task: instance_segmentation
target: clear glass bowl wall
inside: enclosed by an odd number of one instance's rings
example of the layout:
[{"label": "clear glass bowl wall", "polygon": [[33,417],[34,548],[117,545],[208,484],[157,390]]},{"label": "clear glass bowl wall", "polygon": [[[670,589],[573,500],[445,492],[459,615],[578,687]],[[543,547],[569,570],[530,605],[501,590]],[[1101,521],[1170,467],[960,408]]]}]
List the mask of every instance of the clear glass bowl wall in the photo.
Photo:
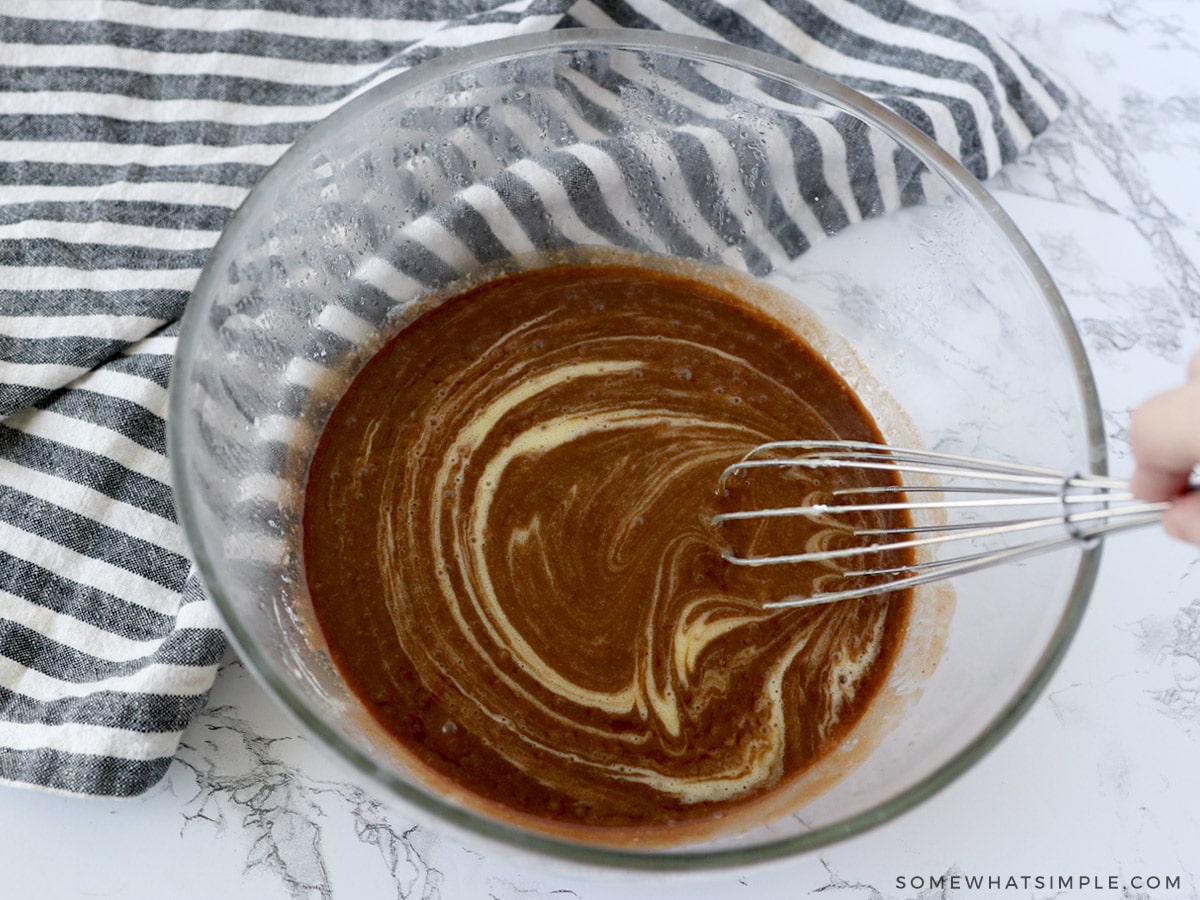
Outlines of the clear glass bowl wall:
[{"label": "clear glass bowl wall", "polygon": [[[944,654],[913,706],[866,761],[805,809],[740,836],[667,850],[639,851],[577,845],[494,822],[421,785],[371,727],[327,660],[308,608],[296,535],[307,459],[332,403],[369,350],[429,291],[514,256],[586,245],[671,255],[734,268],[774,285],[812,309],[831,336],[830,353],[856,359],[908,415],[904,427],[927,447],[1098,471],[1105,457],[1095,392],[1077,336],[1049,277],[995,202],[952,159],[889,111],[802,67],[726,45],[651,33],[577,30],[509,39],[447,55],[371,89],[315,128],[279,161],[233,218],[206,266],[187,313],[170,395],[169,437],[177,504],[196,562],[237,651],[266,687],[312,734],[418,821],[555,856],[625,868],[690,868],[732,865],[805,851],[862,831],[925,799],[978,759],[1014,724],[1052,673],[1083,611],[1097,562],[1095,551],[1069,551],[959,580]],[[888,400],[862,386],[886,426]]]}]

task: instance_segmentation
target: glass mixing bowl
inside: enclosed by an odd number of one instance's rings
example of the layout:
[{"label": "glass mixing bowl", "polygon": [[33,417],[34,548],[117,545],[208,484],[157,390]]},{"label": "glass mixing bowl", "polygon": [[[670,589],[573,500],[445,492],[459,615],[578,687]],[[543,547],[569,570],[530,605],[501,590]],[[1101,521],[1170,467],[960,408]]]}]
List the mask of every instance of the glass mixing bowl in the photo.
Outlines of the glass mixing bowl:
[{"label": "glass mixing bowl", "polygon": [[1105,451],[1096,393],[1077,333],[1045,270],[997,204],[959,164],[893,112],[804,67],[735,46],[654,32],[572,30],[510,38],[441,56],[363,93],[310,131],[268,172],[230,222],[203,270],[185,317],[170,389],[169,446],[178,513],[202,578],[239,655],[266,687],[313,735],[415,819],[554,856],[625,868],[684,869],[742,864],[810,850],[887,820],[939,790],[987,753],[1024,713],[1049,678],[1080,621],[1098,564],[1098,550],[1078,548],[957,579],[952,592],[929,591],[872,722],[826,760],[821,794],[744,832],[668,848],[592,846],[505,824],[415,777],[339,680],[312,619],[298,552],[298,521],[308,459],[332,404],[367,353],[428,293],[509,259],[586,245],[662,254],[735,269],[801,302],[820,323],[821,350],[852,379],[891,441],[1066,468],[1103,471]]}]

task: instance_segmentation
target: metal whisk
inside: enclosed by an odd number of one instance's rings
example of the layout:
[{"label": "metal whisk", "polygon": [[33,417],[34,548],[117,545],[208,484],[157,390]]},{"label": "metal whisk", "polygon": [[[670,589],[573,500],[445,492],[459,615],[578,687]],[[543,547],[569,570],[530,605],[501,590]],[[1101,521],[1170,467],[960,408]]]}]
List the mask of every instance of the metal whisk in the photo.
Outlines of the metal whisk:
[{"label": "metal whisk", "polygon": [[[1091,546],[1104,535],[1157,523],[1170,503],[1142,501],[1132,496],[1125,480],[862,442],[822,441],[781,441],[761,445],[722,472],[718,488],[724,492],[733,477],[764,469],[829,470],[836,469],[896,473],[904,483],[845,488],[831,492],[833,502],[727,512],[713,517],[714,524],[797,516],[830,521],[866,513],[901,513],[942,520],[896,528],[854,529],[853,534],[864,541],[859,545],[776,555],[740,555],[727,548],[725,560],[739,566],[766,566],[828,562],[894,551],[917,552],[922,558],[910,564],[859,568],[841,575],[855,582],[855,587],[767,603],[768,608],[799,607],[864,597],[928,583],[1075,544]],[[946,553],[955,547],[968,549]]]}]

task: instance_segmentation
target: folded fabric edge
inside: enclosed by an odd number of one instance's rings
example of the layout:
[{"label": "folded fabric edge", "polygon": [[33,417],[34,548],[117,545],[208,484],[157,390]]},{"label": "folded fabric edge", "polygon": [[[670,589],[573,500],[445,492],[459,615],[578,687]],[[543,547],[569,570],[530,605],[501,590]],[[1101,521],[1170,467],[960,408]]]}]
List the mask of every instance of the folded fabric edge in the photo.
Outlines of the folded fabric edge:
[{"label": "folded fabric edge", "polygon": [[[148,686],[121,677],[103,678],[110,665],[122,671],[136,659],[122,664],[97,654],[91,664],[97,671],[96,691],[88,692],[88,681],[80,682],[70,694],[51,700],[37,698],[39,691],[22,692],[21,678],[7,680],[0,730],[0,783],[71,795],[122,798],[144,794],[164,777],[177,753],[186,728],[207,703],[227,643],[213,607],[194,574],[185,581],[172,627],[157,642],[137,672],[153,667],[166,674],[161,683]],[[70,645],[80,635],[58,627],[43,643],[59,645],[75,657],[87,651]],[[37,676],[30,684],[53,680],[54,676],[36,669],[30,659],[26,677]],[[85,641],[95,655],[102,650]]]},{"label": "folded fabric edge", "polygon": [[164,736],[171,745],[168,755],[145,759],[131,759],[100,754],[78,753],[46,747],[27,749],[0,748],[0,785],[32,789],[64,796],[127,799],[142,795],[163,779],[173,760],[181,733]]}]

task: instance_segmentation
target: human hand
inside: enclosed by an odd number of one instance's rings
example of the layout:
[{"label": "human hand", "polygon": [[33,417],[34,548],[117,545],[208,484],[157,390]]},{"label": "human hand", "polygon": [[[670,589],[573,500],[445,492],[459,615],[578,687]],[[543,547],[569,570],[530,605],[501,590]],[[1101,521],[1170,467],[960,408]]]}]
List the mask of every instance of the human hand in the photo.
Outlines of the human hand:
[{"label": "human hand", "polygon": [[1173,500],[1164,516],[1163,525],[1168,534],[1200,546],[1200,491],[1187,492],[1192,470],[1200,463],[1200,352],[1190,360],[1186,384],[1153,397],[1134,410],[1130,418],[1129,439],[1136,466],[1131,481],[1131,490],[1137,497],[1150,501]]}]

